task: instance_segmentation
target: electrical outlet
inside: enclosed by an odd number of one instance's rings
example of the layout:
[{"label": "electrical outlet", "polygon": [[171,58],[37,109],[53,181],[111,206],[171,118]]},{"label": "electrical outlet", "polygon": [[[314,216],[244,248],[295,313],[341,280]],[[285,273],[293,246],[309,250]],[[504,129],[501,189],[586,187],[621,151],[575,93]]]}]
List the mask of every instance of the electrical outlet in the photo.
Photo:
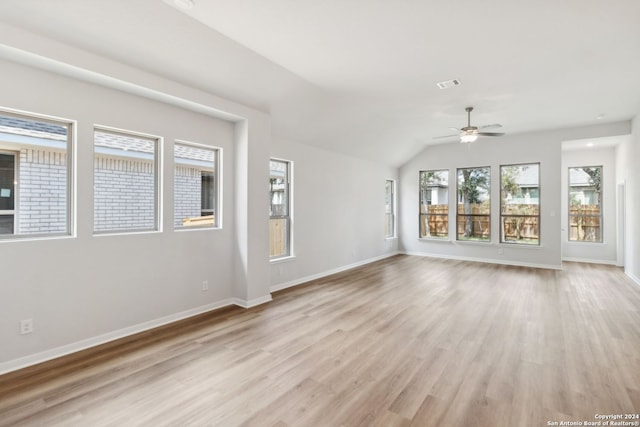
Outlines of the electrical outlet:
[{"label": "electrical outlet", "polygon": [[34,319],[25,319],[20,321],[20,334],[23,335],[32,333],[34,329],[33,320]]},{"label": "electrical outlet", "polygon": [[208,291],[209,289],[209,287],[208,280],[204,280],[202,283],[201,290],[204,291]]}]

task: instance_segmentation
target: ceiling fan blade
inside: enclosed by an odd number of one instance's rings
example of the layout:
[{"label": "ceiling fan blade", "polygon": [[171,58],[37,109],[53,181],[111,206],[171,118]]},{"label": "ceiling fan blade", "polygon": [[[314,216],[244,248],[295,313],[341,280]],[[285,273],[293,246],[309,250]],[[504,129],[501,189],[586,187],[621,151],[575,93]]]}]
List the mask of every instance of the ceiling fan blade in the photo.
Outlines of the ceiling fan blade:
[{"label": "ceiling fan blade", "polygon": [[460,129],[458,128],[453,127],[449,127],[449,129],[457,132],[460,132]]},{"label": "ceiling fan blade", "polygon": [[446,138],[459,137],[459,134],[452,134],[454,135],[450,135],[438,136],[431,138],[433,139],[437,139]]},{"label": "ceiling fan blade", "polygon": [[483,136],[501,136],[505,135],[505,133],[493,132],[478,132],[478,135]]},{"label": "ceiling fan blade", "polygon": [[481,126],[480,129],[497,128],[503,127],[501,126],[503,125],[496,123],[494,124],[492,124]]}]

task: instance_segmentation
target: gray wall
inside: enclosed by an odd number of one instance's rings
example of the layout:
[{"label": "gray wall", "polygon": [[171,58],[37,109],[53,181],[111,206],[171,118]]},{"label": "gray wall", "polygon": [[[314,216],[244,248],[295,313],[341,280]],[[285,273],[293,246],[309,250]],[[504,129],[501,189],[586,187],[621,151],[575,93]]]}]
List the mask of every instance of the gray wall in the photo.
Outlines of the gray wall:
[{"label": "gray wall", "polygon": [[[561,194],[562,186],[561,144],[565,140],[629,134],[630,122],[621,122],[607,125],[539,132],[494,138],[482,138],[470,145],[456,142],[427,147],[417,156],[402,167],[400,172],[401,250],[412,254],[551,268],[560,268],[562,260],[562,240],[561,221],[563,209]],[[437,241],[418,238],[418,174],[420,170],[435,169],[450,169],[450,184],[455,183],[456,168],[491,166],[491,242],[457,242],[453,234],[448,241]],[[540,162],[541,220],[540,229],[541,245],[537,247],[499,243],[500,180],[499,175],[499,165]],[[455,196],[450,199],[449,224],[455,224]],[[452,185],[451,190],[453,196],[455,190]]]},{"label": "gray wall", "polygon": [[[601,149],[567,150],[563,152],[562,171],[561,175],[562,181],[562,249],[563,259],[575,261],[606,263],[615,265],[617,261],[617,224],[616,202],[617,198],[616,189],[616,171],[615,146]],[[603,242],[568,242],[568,167],[603,166],[602,193],[602,203],[601,207],[603,217],[602,232]]]},{"label": "gray wall", "polygon": [[397,170],[391,167],[293,142],[277,140],[272,143],[272,157],[285,159],[293,162],[293,244],[294,258],[271,263],[271,289],[281,289],[314,277],[396,253],[398,246],[398,238],[385,239],[385,183],[387,179],[397,180]]}]

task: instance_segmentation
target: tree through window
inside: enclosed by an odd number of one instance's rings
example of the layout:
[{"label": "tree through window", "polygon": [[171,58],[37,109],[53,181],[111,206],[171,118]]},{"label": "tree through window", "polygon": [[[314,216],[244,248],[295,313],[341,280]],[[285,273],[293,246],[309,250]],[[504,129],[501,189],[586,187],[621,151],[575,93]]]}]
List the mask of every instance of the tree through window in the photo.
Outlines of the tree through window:
[{"label": "tree through window", "polygon": [[471,241],[490,241],[490,167],[481,167],[477,168],[463,168],[457,170],[457,174],[458,186],[457,190],[458,196],[457,219],[457,239]]}]

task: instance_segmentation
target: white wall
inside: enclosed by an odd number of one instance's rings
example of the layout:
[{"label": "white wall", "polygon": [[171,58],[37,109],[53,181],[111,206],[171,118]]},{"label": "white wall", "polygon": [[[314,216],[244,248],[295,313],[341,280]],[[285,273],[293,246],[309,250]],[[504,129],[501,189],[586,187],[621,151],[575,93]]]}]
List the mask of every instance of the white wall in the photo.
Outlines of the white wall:
[{"label": "white wall", "polygon": [[[567,150],[562,151],[562,162],[561,185],[563,190],[561,194],[562,217],[562,258],[565,260],[611,264],[616,264],[617,258],[616,177],[616,162],[615,147],[597,149]],[[568,237],[568,168],[582,166],[603,166],[602,193],[602,203],[601,207],[603,216],[602,243],[590,242],[569,242]]]},{"label": "white wall", "polygon": [[[482,261],[487,262],[555,268],[561,268],[561,142],[565,140],[625,134],[629,132],[629,122],[621,122],[607,125],[539,132],[495,138],[482,138],[470,145],[455,142],[428,147],[402,167],[400,172],[401,250],[411,254]],[[491,243],[457,242],[455,238],[455,197],[450,200],[450,238],[447,242],[418,238],[418,175],[420,170],[435,169],[449,169],[451,184],[455,183],[456,167],[491,166]],[[518,163],[540,163],[541,207],[541,245],[537,247],[499,243],[499,211],[500,207],[499,184],[499,165]],[[450,194],[455,195],[453,185]]]},{"label": "white wall", "polygon": [[637,162],[640,157],[640,113],[632,121],[631,138],[625,140],[616,148],[616,183],[625,183],[625,217],[624,266],[625,272],[640,285],[640,224],[638,220],[640,216],[640,169]]},{"label": "white wall", "polygon": [[[76,120],[77,236],[59,239],[0,241],[0,372],[8,371],[217,307],[231,304],[250,305],[269,300],[268,217],[259,209],[268,204],[268,194],[261,183],[268,182],[270,128],[268,116],[201,92],[152,77],[116,64],[103,64],[112,75],[97,75],[95,71],[64,66],[57,62],[16,51],[15,61],[0,60],[3,76],[0,85],[2,107]],[[93,236],[93,128],[95,124],[162,136],[162,233]],[[220,147],[223,151],[223,229],[173,231],[173,142],[175,138]],[[20,319],[34,319],[35,331],[28,335],[19,335]],[[147,81],[149,87],[128,83],[138,79]],[[210,289],[203,293],[201,286],[205,279]],[[74,52],[79,62],[85,59],[81,52]],[[128,76],[131,80],[118,80],[112,76]],[[65,56],[64,48],[53,52]],[[227,114],[217,108],[229,108]],[[110,88],[123,87],[127,92]]]},{"label": "white wall", "polygon": [[397,252],[398,239],[385,239],[385,180],[397,178],[397,170],[387,166],[293,142],[272,141],[271,157],[292,161],[294,166],[293,172],[294,258],[271,263],[271,285],[274,290],[284,288],[324,274],[367,261],[391,255]]}]

